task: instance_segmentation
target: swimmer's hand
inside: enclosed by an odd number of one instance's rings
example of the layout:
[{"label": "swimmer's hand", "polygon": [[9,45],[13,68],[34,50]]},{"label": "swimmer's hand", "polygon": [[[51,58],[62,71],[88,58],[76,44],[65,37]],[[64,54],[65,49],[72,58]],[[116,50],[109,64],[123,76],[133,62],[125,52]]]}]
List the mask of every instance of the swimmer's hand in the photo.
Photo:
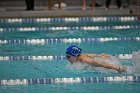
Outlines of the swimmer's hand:
[{"label": "swimmer's hand", "polygon": [[101,54],[98,56],[104,59],[107,59],[111,57],[111,55],[105,54]]},{"label": "swimmer's hand", "polygon": [[119,67],[119,69],[117,71],[120,73],[125,72],[126,73],[127,72],[127,68],[125,67]]}]

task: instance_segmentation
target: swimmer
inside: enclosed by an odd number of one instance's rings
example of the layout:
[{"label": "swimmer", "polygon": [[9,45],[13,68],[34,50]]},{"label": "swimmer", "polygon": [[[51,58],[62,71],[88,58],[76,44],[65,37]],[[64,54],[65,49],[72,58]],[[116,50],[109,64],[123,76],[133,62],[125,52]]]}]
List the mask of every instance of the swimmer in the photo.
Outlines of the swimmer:
[{"label": "swimmer", "polygon": [[111,57],[111,55],[105,54],[80,54],[82,53],[82,49],[77,46],[73,45],[69,46],[66,50],[66,58],[69,62],[73,63],[77,62],[86,63],[96,67],[101,67],[109,69],[112,69],[118,71],[119,73],[123,72],[127,72],[125,67],[118,66],[118,65],[105,62],[101,62],[95,59],[98,57],[98,58],[107,59]]}]

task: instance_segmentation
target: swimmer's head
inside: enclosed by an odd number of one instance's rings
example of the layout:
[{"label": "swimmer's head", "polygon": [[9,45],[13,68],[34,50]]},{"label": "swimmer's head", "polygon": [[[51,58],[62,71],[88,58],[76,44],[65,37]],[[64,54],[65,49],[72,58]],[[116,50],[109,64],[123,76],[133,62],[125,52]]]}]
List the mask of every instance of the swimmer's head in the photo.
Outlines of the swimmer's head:
[{"label": "swimmer's head", "polygon": [[82,49],[77,46],[73,45],[69,46],[66,50],[66,54],[72,56],[78,57],[82,52]]}]

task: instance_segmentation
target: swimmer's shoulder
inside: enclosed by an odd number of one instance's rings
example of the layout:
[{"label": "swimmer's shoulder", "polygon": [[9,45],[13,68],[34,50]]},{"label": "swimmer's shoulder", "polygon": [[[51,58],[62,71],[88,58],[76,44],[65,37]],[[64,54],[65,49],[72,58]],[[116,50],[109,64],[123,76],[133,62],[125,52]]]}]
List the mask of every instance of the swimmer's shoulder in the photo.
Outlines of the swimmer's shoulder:
[{"label": "swimmer's shoulder", "polygon": [[96,55],[97,54],[80,54],[79,58],[78,56],[78,61],[86,63],[84,62],[87,62],[92,59],[93,60]]},{"label": "swimmer's shoulder", "polygon": [[84,54],[80,54],[80,57],[87,57],[91,55],[86,53]]},{"label": "swimmer's shoulder", "polygon": [[82,54],[79,56],[86,57],[91,57],[92,58],[98,56],[98,54],[92,54],[86,53],[88,54]]},{"label": "swimmer's shoulder", "polygon": [[82,62],[85,61],[86,57],[87,59],[87,54],[80,54],[79,58],[78,56],[78,61]]},{"label": "swimmer's shoulder", "polygon": [[89,58],[93,58],[97,56],[97,54],[80,54],[79,58],[77,59],[82,60]]}]

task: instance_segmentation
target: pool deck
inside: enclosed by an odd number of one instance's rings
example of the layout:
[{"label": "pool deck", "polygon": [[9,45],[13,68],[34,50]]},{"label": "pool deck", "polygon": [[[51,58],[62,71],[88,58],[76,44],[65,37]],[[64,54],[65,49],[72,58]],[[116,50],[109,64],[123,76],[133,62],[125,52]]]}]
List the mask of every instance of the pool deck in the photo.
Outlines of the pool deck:
[{"label": "pool deck", "polygon": [[[72,7],[65,9],[60,9],[62,10],[57,9],[47,10],[49,9],[42,8],[38,8],[33,11],[27,11],[22,7],[18,8],[14,8],[11,7],[7,8],[0,8],[0,18],[12,18],[27,17],[66,17],[81,16],[108,16],[112,15],[110,16],[126,15],[139,15],[140,13],[136,14],[137,13],[130,14],[130,12],[131,8],[125,8],[121,9],[115,8],[114,7],[109,9],[110,10],[105,9],[105,7],[99,7],[92,9],[89,7],[86,9],[88,10],[82,11],[83,10],[79,7]],[[140,8],[135,8],[135,10],[139,10]]]}]

